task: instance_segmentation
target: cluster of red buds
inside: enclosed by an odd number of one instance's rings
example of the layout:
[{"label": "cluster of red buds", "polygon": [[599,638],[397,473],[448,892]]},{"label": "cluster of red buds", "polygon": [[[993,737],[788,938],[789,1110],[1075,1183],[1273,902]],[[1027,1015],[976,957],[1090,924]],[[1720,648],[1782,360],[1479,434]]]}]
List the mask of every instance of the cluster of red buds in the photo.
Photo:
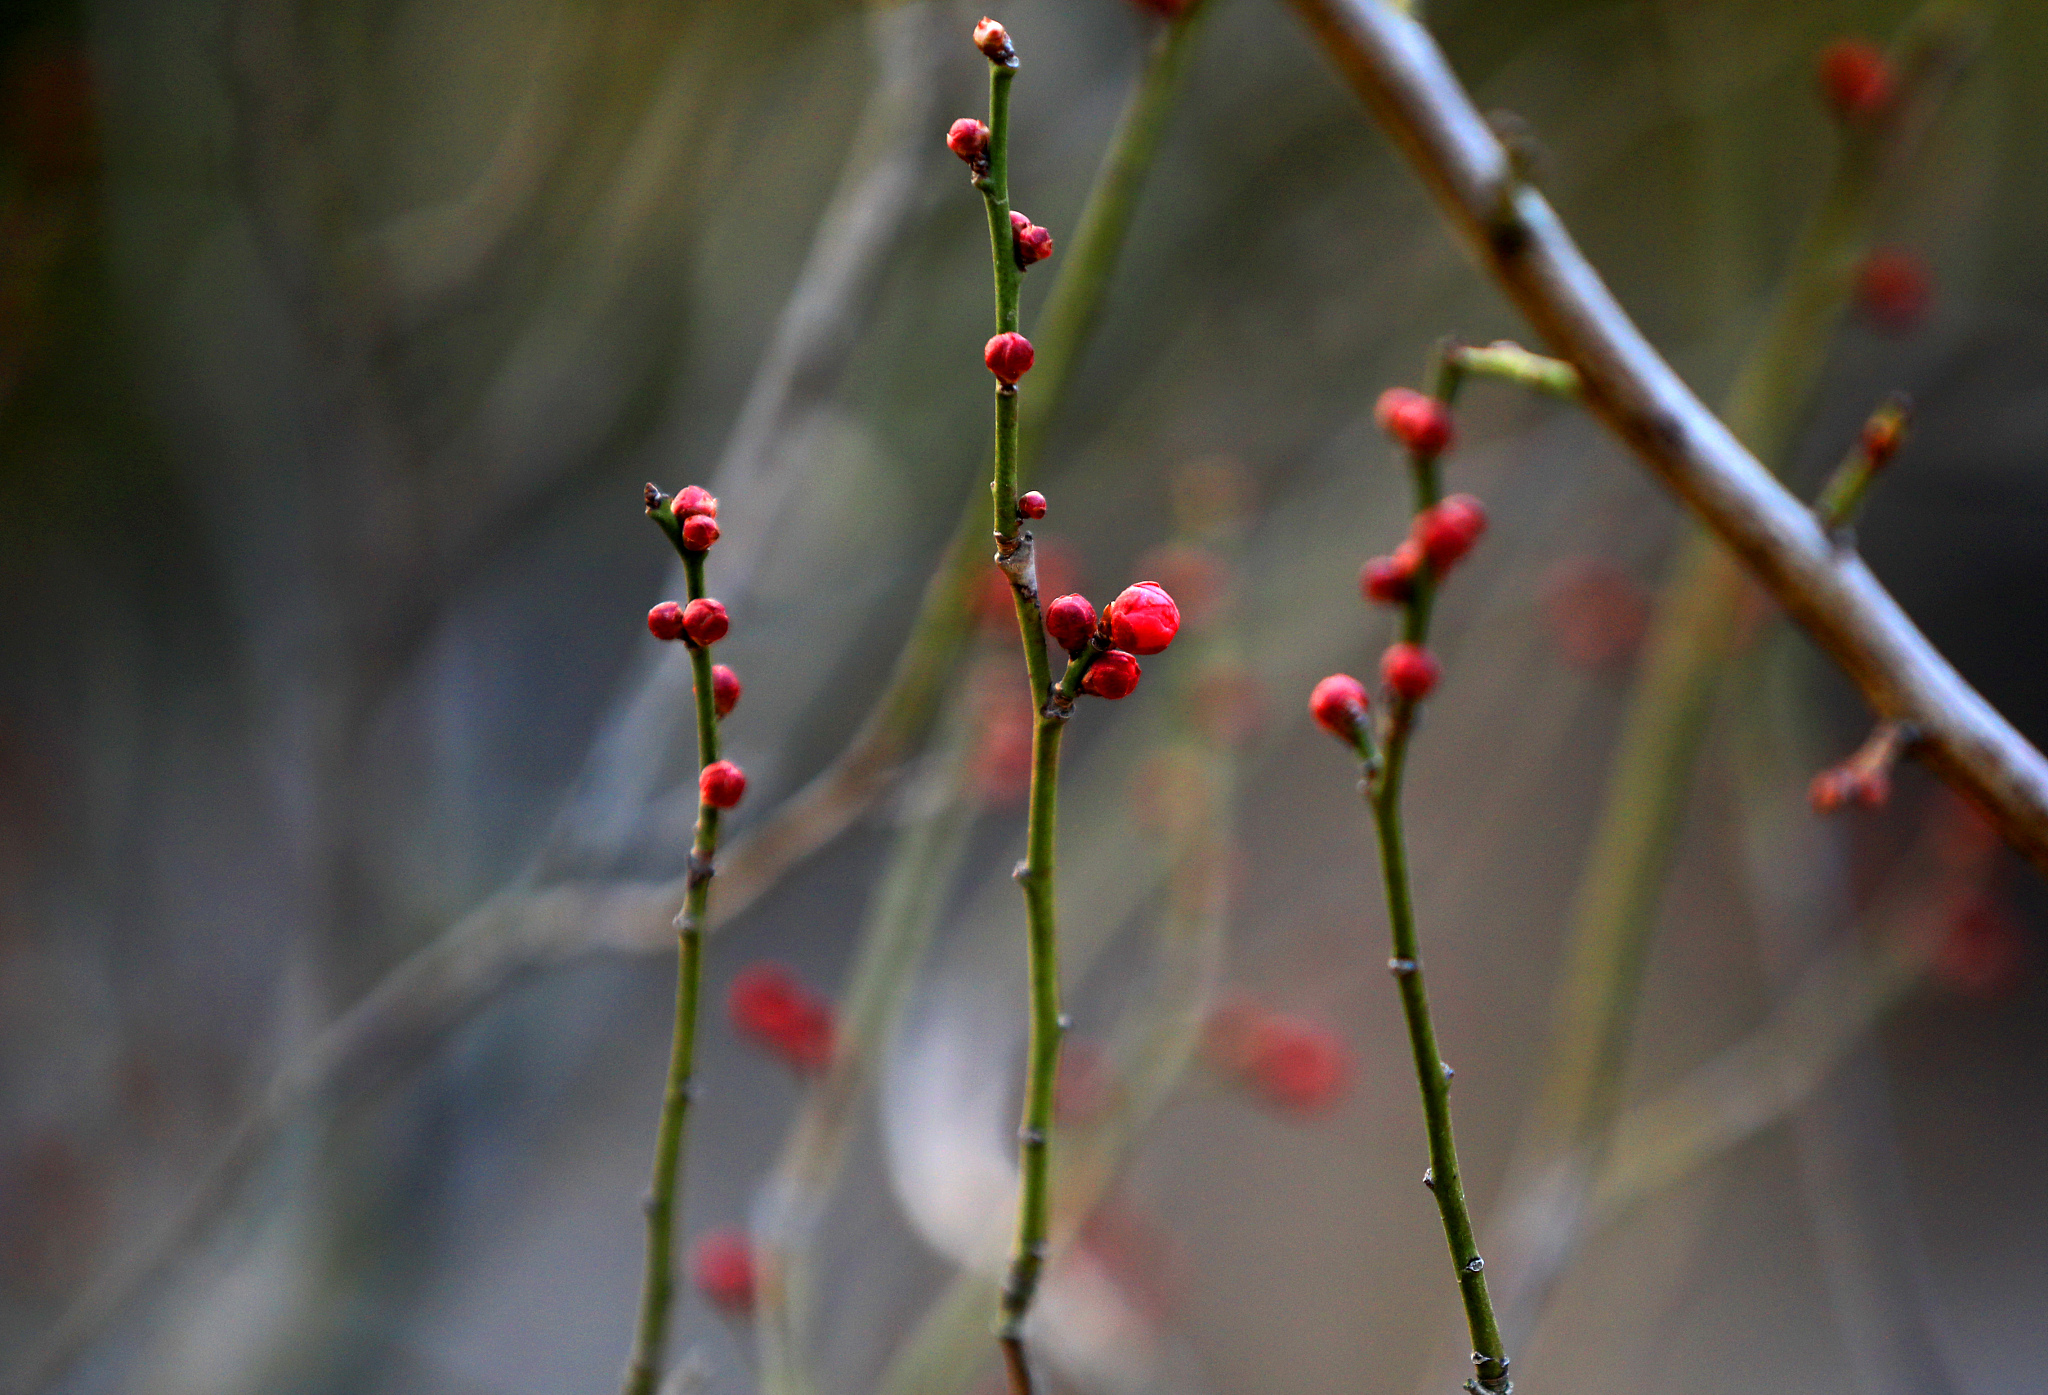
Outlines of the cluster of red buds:
[{"label": "cluster of red buds", "polygon": [[1869,41],[1857,38],[1840,38],[1825,46],[1818,60],[1818,78],[1825,102],[1841,121],[1854,125],[1868,125],[1881,119],[1891,108],[1897,86],[1892,68],[1882,51]]},{"label": "cluster of red buds", "polygon": [[1339,1035],[1328,1026],[1294,1014],[1269,1011],[1247,999],[1235,998],[1218,1005],[1204,1026],[1204,1057],[1227,1077],[1247,1087],[1262,1103],[1302,1116],[1325,1113],[1341,1100],[1351,1084],[1351,1057]]},{"label": "cluster of red buds", "polygon": [[[689,485],[670,498],[649,483],[644,494],[650,515],[665,511],[674,525],[672,535],[687,554],[706,554],[719,539],[718,500],[701,486]],[[648,630],[658,641],[681,641],[693,649],[707,649],[728,635],[731,620],[725,604],[713,598],[700,597],[685,604],[664,600],[647,613]],[[700,801],[716,809],[730,809],[742,802],[747,778],[739,766],[730,761],[720,760],[708,764],[699,772]],[[711,670],[713,708],[720,721],[734,710],[742,694],[742,684],[731,668],[715,663]]]},{"label": "cluster of red buds", "polygon": [[693,1245],[690,1263],[692,1279],[697,1290],[710,1305],[731,1315],[749,1315],[754,1307],[756,1292],[756,1269],[753,1248],[746,1232],[738,1227],[727,1227],[703,1233]]},{"label": "cluster of red buds", "polygon": [[[1412,605],[1420,587],[1440,583],[1476,544],[1487,528],[1486,510],[1476,497],[1457,493],[1422,510],[1413,518],[1409,535],[1389,554],[1369,559],[1360,570],[1359,583],[1362,595],[1370,602],[1391,605]],[[1415,469],[1426,469],[1455,439],[1454,423],[1447,405],[1439,399],[1399,386],[1383,393],[1376,406],[1376,419],[1383,430],[1405,448]],[[1364,685],[1349,675],[1335,674],[1319,682],[1311,695],[1310,712],[1319,725],[1347,744],[1358,745],[1365,733],[1368,698]],[[1440,677],[1440,666],[1434,656],[1420,644],[1405,641],[1392,644],[1380,658],[1382,684],[1400,701],[1413,705],[1431,694]]]},{"label": "cluster of red buds", "polygon": [[1046,634],[1072,657],[1078,658],[1092,643],[1098,653],[1081,678],[1081,692],[1114,701],[1129,695],[1137,687],[1142,671],[1135,656],[1161,653],[1171,644],[1182,623],[1179,608],[1167,591],[1156,582],[1142,581],[1125,588],[1098,617],[1095,607],[1083,594],[1073,593],[1057,597],[1044,608]]},{"label": "cluster of red buds", "polygon": [[804,985],[785,964],[766,962],[749,966],[734,977],[728,993],[728,1013],[735,1029],[801,1076],[823,1071],[832,1061],[836,1039],[835,1016],[831,1002]]},{"label": "cluster of red buds", "polygon": [[1049,230],[1033,223],[1028,216],[1013,209],[1009,215],[1013,232],[1013,254],[1020,270],[1028,270],[1033,263],[1049,258],[1053,252],[1053,237]]},{"label": "cluster of red buds", "polygon": [[1816,813],[1830,814],[1852,803],[1865,808],[1879,808],[1888,802],[1891,791],[1891,771],[1911,741],[1912,732],[1903,724],[1889,721],[1880,723],[1863,746],[1845,760],[1816,774],[1809,785],[1808,799]]}]

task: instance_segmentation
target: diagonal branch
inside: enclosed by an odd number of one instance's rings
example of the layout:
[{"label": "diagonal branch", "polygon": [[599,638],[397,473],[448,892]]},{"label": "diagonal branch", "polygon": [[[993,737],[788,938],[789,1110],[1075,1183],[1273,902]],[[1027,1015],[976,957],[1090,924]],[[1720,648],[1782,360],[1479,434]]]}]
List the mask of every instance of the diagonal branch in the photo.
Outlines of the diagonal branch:
[{"label": "diagonal branch", "polygon": [[1835,546],[1815,519],[1692,393],[1628,318],[1541,195],[1516,177],[1510,159],[1422,26],[1379,0],[1294,0],[1295,7],[1351,85],[1403,151],[1499,286],[1556,353],[1579,369],[1584,401],[1713,532],[1848,675],[1880,718],[1911,723],[1925,736],[1919,753],[1942,777],[1976,801],[2014,847],[2048,873],[2048,761],[1967,683],[1921,633],[1853,551]]}]

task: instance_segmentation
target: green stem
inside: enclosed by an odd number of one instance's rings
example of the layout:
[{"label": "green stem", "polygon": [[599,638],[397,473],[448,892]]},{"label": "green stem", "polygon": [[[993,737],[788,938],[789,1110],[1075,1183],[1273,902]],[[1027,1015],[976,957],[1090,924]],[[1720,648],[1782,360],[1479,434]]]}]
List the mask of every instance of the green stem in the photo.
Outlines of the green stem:
[{"label": "green stem", "polygon": [[[675,1279],[674,1244],[693,1080],[695,1038],[701,989],[702,941],[714,857],[717,849],[720,810],[700,801],[684,905],[676,920],[679,948],[675,1019],[650,1187],[645,1204],[647,1239],[643,1285],[635,1336],[624,1378],[623,1395],[654,1395],[663,1369]],[[718,760],[718,727],[709,648],[689,645],[695,688],[699,769]],[[677,542],[686,570],[688,598],[704,597],[704,553],[685,550]]]},{"label": "green stem", "polygon": [[[1488,1289],[1459,1166],[1450,1109],[1450,1073],[1440,1054],[1423,974],[1400,802],[1416,703],[1396,695],[1376,759],[1369,735],[1361,729],[1358,749],[1366,768],[1365,795],[1374,819],[1388,909],[1392,954],[1389,966],[1397,984],[1424,1110],[1430,1162],[1427,1179],[1438,1207],[1469,1327],[1478,1388],[1488,1392],[1507,1393],[1509,1361]],[[1427,643],[1436,579],[1424,568],[1403,611],[1402,639],[1418,645]],[[1409,456],[1417,513],[1434,505],[1440,494],[1440,473],[1435,456]],[[1455,399],[1463,375],[1450,346],[1442,348],[1434,364],[1432,392],[1447,405]]]}]

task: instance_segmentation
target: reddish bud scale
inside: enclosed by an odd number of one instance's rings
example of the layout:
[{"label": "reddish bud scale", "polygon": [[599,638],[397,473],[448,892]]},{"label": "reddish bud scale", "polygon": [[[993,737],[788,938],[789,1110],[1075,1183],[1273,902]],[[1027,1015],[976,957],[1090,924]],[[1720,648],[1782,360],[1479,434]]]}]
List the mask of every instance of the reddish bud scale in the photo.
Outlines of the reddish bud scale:
[{"label": "reddish bud scale", "polygon": [[1006,385],[1014,385],[1032,368],[1036,354],[1029,340],[1017,332],[1006,332],[992,337],[985,346],[984,361],[990,372]]},{"label": "reddish bud scale", "polygon": [[1016,58],[1016,52],[1004,26],[993,18],[983,17],[973,30],[973,42],[986,58],[995,63],[1007,65],[1013,64]]},{"label": "reddish bud scale", "polygon": [[1411,536],[1434,571],[1441,576],[1466,555],[1485,531],[1487,519],[1481,502],[1471,495],[1460,494],[1448,497],[1419,514],[1414,521]]},{"label": "reddish bud scale", "polygon": [[733,762],[720,760],[703,767],[699,779],[700,799],[705,804],[717,809],[731,809],[740,803],[745,793],[747,781],[744,772]]},{"label": "reddish bud scale", "polygon": [[1047,502],[1043,493],[1032,491],[1021,495],[1017,503],[1017,511],[1020,517],[1028,519],[1040,519],[1046,516]]},{"label": "reddish bud scale", "polygon": [[1824,99],[1839,118],[1852,122],[1870,121],[1883,113],[1891,103],[1894,86],[1891,66],[1879,48],[1864,39],[1845,38],[1832,41],[1822,52],[1817,69]]},{"label": "reddish bud scale", "polygon": [[690,640],[700,647],[716,643],[728,633],[730,621],[726,607],[719,601],[709,598],[698,598],[690,602],[682,611],[683,627]]},{"label": "reddish bud scale", "polygon": [[702,487],[691,484],[677,493],[670,502],[670,510],[674,517],[680,520],[699,515],[715,518],[720,510],[718,500]]},{"label": "reddish bud scale", "polygon": [[690,551],[705,552],[720,538],[720,529],[712,517],[703,513],[687,517],[682,523],[681,536],[684,547]]},{"label": "reddish bud scale", "polygon": [[735,976],[728,993],[728,1013],[735,1030],[800,1074],[819,1072],[831,1063],[835,1042],[834,1010],[830,1001],[803,985],[786,965],[770,962],[751,965]]},{"label": "reddish bud scale", "polygon": [[1048,635],[1063,649],[1070,653],[1081,650],[1097,627],[1098,619],[1095,609],[1085,596],[1076,593],[1056,597],[1045,609],[1045,627]]},{"label": "reddish bud scale", "polygon": [[690,1264],[694,1285],[707,1302],[719,1309],[736,1314],[751,1312],[755,1302],[756,1274],[753,1251],[747,1233],[734,1227],[708,1232],[698,1238],[693,1247]]},{"label": "reddish bud scale", "polygon": [[1180,626],[1180,613],[1171,596],[1155,582],[1143,581],[1128,587],[1110,604],[1107,613],[1112,639],[1118,648],[1140,655],[1157,654],[1170,646]]},{"label": "reddish bud scale", "polygon": [[1455,435],[1450,409],[1436,399],[1404,386],[1385,390],[1376,404],[1375,417],[1381,429],[1416,456],[1433,457],[1448,449]]},{"label": "reddish bud scale", "polygon": [[714,711],[721,720],[728,716],[736,706],[743,692],[742,686],[734,671],[726,665],[714,665],[712,670]]},{"label": "reddish bud scale", "polygon": [[1309,708],[1315,722],[1333,736],[1348,743],[1353,741],[1369,710],[1369,698],[1364,685],[1355,678],[1345,674],[1332,674],[1319,681],[1311,693]]},{"label": "reddish bud scale", "polygon": [[1117,700],[1127,696],[1138,686],[1143,671],[1134,656],[1120,649],[1112,649],[1100,655],[1082,676],[1081,692],[1109,700]]},{"label": "reddish bud scale", "polygon": [[674,641],[682,638],[686,632],[685,609],[674,601],[665,601],[650,609],[647,618],[648,628],[655,638],[664,641]]},{"label": "reddish bud scale", "polygon": [[1441,675],[1437,660],[1427,649],[1413,643],[1401,642],[1389,647],[1381,658],[1381,675],[1388,688],[1399,697],[1410,702],[1420,701],[1432,691]]}]

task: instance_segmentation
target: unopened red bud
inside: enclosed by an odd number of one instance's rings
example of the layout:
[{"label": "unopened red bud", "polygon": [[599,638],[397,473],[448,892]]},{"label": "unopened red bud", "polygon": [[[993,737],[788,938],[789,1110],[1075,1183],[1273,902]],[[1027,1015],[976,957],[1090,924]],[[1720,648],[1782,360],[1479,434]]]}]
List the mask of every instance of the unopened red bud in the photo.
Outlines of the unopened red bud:
[{"label": "unopened red bud", "polygon": [[1368,712],[1369,698],[1364,685],[1352,676],[1340,673],[1330,675],[1319,681],[1312,690],[1309,707],[1316,723],[1332,735],[1348,743],[1353,741]]},{"label": "unopened red bud", "polygon": [[665,641],[672,641],[682,638],[686,631],[685,609],[674,601],[665,601],[650,609],[647,618],[648,628],[655,638]]},{"label": "unopened red bud", "polygon": [[971,118],[961,118],[950,125],[946,139],[947,148],[958,157],[972,166],[978,166],[986,160],[990,137],[989,128],[981,121]]},{"label": "unopened red bud", "polygon": [[691,516],[682,523],[681,534],[684,547],[692,551],[705,552],[720,538],[720,530],[715,520],[709,515],[700,514]]},{"label": "unopened red bud", "polygon": [[1143,581],[1126,588],[1110,605],[1107,612],[1112,638],[1117,647],[1139,655],[1162,653],[1173,641],[1181,622],[1180,612],[1172,598],[1157,582]]},{"label": "unopened red bud", "polygon": [[1857,305],[1880,329],[1899,335],[1915,329],[1924,317],[1931,297],[1931,279],[1924,262],[1912,251],[1900,248],[1882,248],[1872,251],[1858,269],[1855,286]]},{"label": "unopened red bud", "polygon": [[990,61],[1007,65],[1015,61],[1015,50],[1004,26],[991,18],[983,17],[973,30],[973,43]]},{"label": "unopened red bud", "polygon": [[1016,332],[1006,332],[992,337],[985,346],[984,359],[989,371],[1006,385],[1014,385],[1031,369],[1035,356],[1033,347],[1028,339]]},{"label": "unopened red bud", "polygon": [[1808,796],[1810,805],[1816,813],[1829,814],[1837,811],[1846,803],[1849,793],[1844,772],[1837,768],[1830,768],[1819,772],[1809,781]]},{"label": "unopened red bud", "polygon": [[671,513],[680,520],[699,515],[715,518],[720,510],[718,500],[700,486],[692,485],[686,487],[675,495],[670,504]]},{"label": "unopened red bud", "polygon": [[1142,671],[1135,657],[1123,650],[1113,649],[1099,656],[1082,677],[1081,689],[1084,693],[1111,700],[1117,700],[1129,695],[1138,685]]},{"label": "unopened red bud", "polygon": [[1845,38],[1832,41],[1822,52],[1817,69],[1824,99],[1839,118],[1854,122],[1868,121],[1882,114],[1891,102],[1894,85],[1890,64],[1878,48],[1865,39]]},{"label": "unopened red bud", "polygon": [[1098,618],[1095,609],[1085,596],[1075,593],[1057,597],[1047,607],[1045,613],[1045,627],[1048,634],[1061,648],[1071,653],[1085,645],[1097,626]]},{"label": "unopened red bud", "polygon": [[835,1017],[832,1002],[804,985],[788,967],[771,961],[750,965],[735,976],[728,992],[728,1011],[735,1030],[800,1074],[814,1074],[831,1064],[835,1043]]},{"label": "unopened red bud", "polygon": [[1015,259],[1020,269],[1027,269],[1032,263],[1051,257],[1053,250],[1053,239],[1049,230],[1033,224],[1027,216],[1013,209],[1010,214],[1012,228]]},{"label": "unopened red bud", "polygon": [[1044,495],[1037,491],[1031,491],[1020,496],[1017,505],[1017,512],[1022,518],[1037,519],[1043,518],[1047,511],[1047,502]]},{"label": "unopened red bud", "polygon": [[739,766],[730,761],[720,760],[705,766],[700,773],[699,785],[701,802],[718,809],[730,809],[741,803],[746,787],[746,776]]},{"label": "unopened red bud", "polygon": [[1484,532],[1487,525],[1486,513],[1480,501],[1471,495],[1460,494],[1448,497],[1416,516],[1411,535],[1435,572],[1441,575],[1466,555]]},{"label": "unopened red bud", "polygon": [[742,686],[734,671],[726,665],[714,665],[712,670],[714,710],[720,719],[727,717],[736,706],[743,692]]},{"label": "unopened red bud", "polygon": [[1359,578],[1361,593],[1367,600],[1383,604],[1402,604],[1412,597],[1415,578],[1423,560],[1422,547],[1412,539],[1406,539],[1391,555],[1372,558],[1363,565]]},{"label": "unopened red bud", "polygon": [[1419,701],[1432,691],[1440,675],[1439,663],[1427,649],[1413,643],[1401,642],[1389,647],[1381,658],[1381,675],[1388,688],[1401,698],[1411,702]]},{"label": "unopened red bud", "polygon": [[1321,1114],[1336,1105],[1346,1093],[1350,1071],[1349,1056],[1341,1039],[1327,1026],[1287,1014],[1275,1013],[1264,1016],[1253,1025],[1245,1050],[1248,1083],[1269,1103],[1299,1114]]},{"label": "unopened red bud", "polygon": [[753,1250],[747,1234],[738,1228],[727,1228],[709,1232],[699,1237],[693,1247],[691,1259],[692,1279],[700,1294],[714,1307],[736,1314],[751,1312],[755,1302],[756,1272]]},{"label": "unopened red bud", "polygon": [[683,610],[683,627],[690,640],[699,646],[707,646],[717,642],[727,634],[730,622],[726,607],[716,599],[700,598],[691,601]]},{"label": "unopened red bud", "polygon": [[1406,387],[1395,387],[1385,391],[1378,400],[1375,411],[1376,420],[1381,429],[1416,456],[1434,457],[1447,449],[1454,438],[1453,422],[1448,407],[1439,400]]}]

